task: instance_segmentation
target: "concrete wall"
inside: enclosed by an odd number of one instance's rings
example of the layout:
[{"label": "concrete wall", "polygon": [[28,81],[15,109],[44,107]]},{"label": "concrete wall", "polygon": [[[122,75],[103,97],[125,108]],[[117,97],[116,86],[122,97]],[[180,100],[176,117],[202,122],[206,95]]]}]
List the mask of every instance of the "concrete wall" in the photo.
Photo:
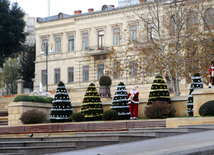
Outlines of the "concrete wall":
[{"label": "concrete wall", "polygon": [[18,125],[22,125],[22,122],[18,119],[21,117],[22,113],[26,112],[26,111],[35,109],[39,111],[43,111],[46,115],[46,120],[49,120],[49,116],[51,111],[52,104],[48,103],[41,103],[25,102],[11,102],[8,107],[9,107],[8,110],[8,115],[9,113],[8,120],[8,125],[11,126]]}]

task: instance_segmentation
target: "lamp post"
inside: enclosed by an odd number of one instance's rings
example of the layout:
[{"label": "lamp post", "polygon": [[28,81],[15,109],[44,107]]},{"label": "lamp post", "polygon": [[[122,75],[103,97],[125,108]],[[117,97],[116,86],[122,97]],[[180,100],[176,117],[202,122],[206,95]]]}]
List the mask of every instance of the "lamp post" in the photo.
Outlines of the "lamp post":
[{"label": "lamp post", "polygon": [[43,43],[42,46],[42,50],[41,54],[45,54],[46,56],[46,92],[48,92],[48,49],[49,45],[51,47],[51,51],[50,49],[49,54],[53,54],[53,49],[52,51],[53,44],[51,43],[47,44],[49,43]]}]

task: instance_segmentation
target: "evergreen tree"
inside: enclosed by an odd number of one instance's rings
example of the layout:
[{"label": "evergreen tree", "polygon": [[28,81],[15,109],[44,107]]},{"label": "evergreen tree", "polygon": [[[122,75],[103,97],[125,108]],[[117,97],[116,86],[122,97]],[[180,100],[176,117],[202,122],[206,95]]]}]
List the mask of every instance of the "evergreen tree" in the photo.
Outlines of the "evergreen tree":
[{"label": "evergreen tree", "polygon": [[13,3],[10,8],[10,1],[8,0],[0,0],[0,67],[2,67],[4,62],[5,62],[5,58],[10,57],[11,57],[13,53],[21,51],[24,43],[25,42],[26,34],[24,31],[25,24],[24,17],[25,13],[24,12],[18,5],[18,3]]},{"label": "evergreen tree", "polygon": [[201,77],[199,73],[195,73],[197,74],[194,74],[192,78],[191,77],[192,81],[190,88],[190,91],[188,96],[187,107],[187,111],[189,115],[189,116],[193,116],[193,97],[192,93],[194,90],[195,89],[202,89],[203,87],[203,82],[201,81]]},{"label": "evergreen tree", "polygon": [[52,102],[53,104],[51,111],[51,113],[50,118],[51,122],[70,122],[71,120],[71,116],[73,112],[73,108],[72,108],[70,99],[67,91],[65,86],[63,82],[60,82],[57,87],[56,91],[55,96]]},{"label": "evergreen tree", "polygon": [[99,95],[95,86],[92,82],[87,89],[85,94],[84,97],[81,109],[81,112],[84,114],[85,118],[86,121],[101,120],[102,120],[103,111],[103,107],[101,101],[100,95]]},{"label": "evergreen tree", "polygon": [[35,66],[35,62],[34,64],[36,51],[35,43],[33,46],[25,45],[24,48],[21,59],[21,65],[20,72],[22,76],[24,81],[25,81],[24,84],[24,88],[33,88],[33,84],[32,79],[34,78]]},{"label": "evergreen tree", "polygon": [[156,76],[152,84],[149,96],[149,99],[147,105],[151,105],[154,101],[165,101],[169,103],[170,105],[171,103],[170,95],[169,93],[169,89],[168,89],[166,84],[163,78],[164,77],[158,76]]},{"label": "evergreen tree", "polygon": [[129,119],[130,117],[129,104],[128,106],[127,92],[126,88],[123,82],[120,82],[117,87],[117,91],[116,89],[115,93],[112,103],[111,109],[116,110],[118,114],[118,119]]}]

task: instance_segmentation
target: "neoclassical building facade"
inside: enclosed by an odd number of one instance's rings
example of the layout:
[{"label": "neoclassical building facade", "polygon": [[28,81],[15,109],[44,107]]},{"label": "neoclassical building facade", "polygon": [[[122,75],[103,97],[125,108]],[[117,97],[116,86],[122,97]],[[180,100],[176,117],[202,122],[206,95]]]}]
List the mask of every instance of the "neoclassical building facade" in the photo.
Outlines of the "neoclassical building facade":
[{"label": "neoclassical building facade", "polygon": [[[136,11],[144,9],[145,17],[148,12],[142,4],[132,5],[116,8],[112,5],[110,6],[104,5],[100,11],[95,11],[89,8],[87,13],[83,13],[79,10],[74,12],[74,15],[70,15],[59,13],[58,15],[45,18],[37,18],[36,35],[36,50],[35,73],[34,90],[39,90],[40,82],[42,83],[44,92],[46,89],[46,85],[48,85],[48,91],[54,91],[59,81],[63,81],[68,89],[72,90],[83,89],[87,88],[88,85],[93,82],[99,88],[99,79],[105,72],[108,73],[107,64],[109,64],[109,60],[108,55],[112,48],[116,48],[122,45],[126,45],[127,40],[122,37],[126,30],[126,37],[136,40],[137,33],[140,29],[137,20],[133,21],[128,18],[129,15]],[[132,67],[130,70],[132,74],[124,74],[120,77],[116,70],[113,74],[109,74],[113,82],[113,89],[121,81],[125,83],[128,89],[132,88],[134,86],[139,86],[139,90],[147,97],[152,83],[152,78],[146,81],[148,82],[136,81],[135,76],[136,67]],[[118,68],[117,63],[112,63],[113,67]]]}]

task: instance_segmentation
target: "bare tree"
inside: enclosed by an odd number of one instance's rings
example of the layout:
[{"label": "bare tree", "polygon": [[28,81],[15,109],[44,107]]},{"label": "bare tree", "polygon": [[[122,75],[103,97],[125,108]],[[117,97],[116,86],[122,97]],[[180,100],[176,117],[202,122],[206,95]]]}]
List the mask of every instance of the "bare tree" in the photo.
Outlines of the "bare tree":
[{"label": "bare tree", "polygon": [[126,69],[131,67],[130,60],[134,60],[135,64],[137,67],[137,73],[139,78],[153,76],[155,72],[161,75],[167,75],[172,84],[173,90],[176,96],[180,96],[180,81],[184,79],[188,83],[192,75],[197,72],[204,76],[207,81],[208,79],[208,69],[212,58],[210,56],[214,54],[213,49],[213,45],[212,39],[213,35],[211,30],[214,25],[212,19],[214,15],[214,11],[209,11],[207,14],[206,11],[210,9],[213,4],[213,1],[205,0],[184,0],[186,1],[171,0],[165,1],[159,0],[142,4],[137,6],[125,15],[127,18],[137,26],[137,35],[133,41],[132,37],[126,37],[131,35],[131,29],[127,30],[126,35],[121,35],[121,39],[127,39],[125,44],[112,50],[109,55],[110,60],[114,62],[120,62],[120,66],[121,72],[131,72]]}]

